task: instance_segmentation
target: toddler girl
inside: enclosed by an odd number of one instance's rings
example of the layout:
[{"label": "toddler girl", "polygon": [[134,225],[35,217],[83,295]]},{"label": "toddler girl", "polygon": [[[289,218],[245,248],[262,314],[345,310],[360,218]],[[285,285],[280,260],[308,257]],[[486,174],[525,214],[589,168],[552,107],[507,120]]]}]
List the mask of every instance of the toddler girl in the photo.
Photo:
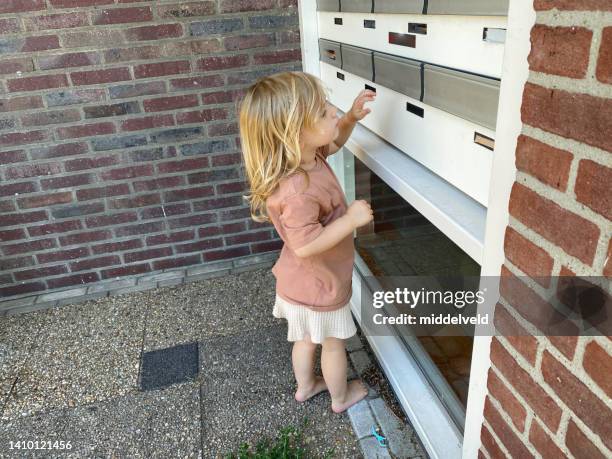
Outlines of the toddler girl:
[{"label": "toddler girl", "polygon": [[[271,221],[284,243],[280,256],[272,271],[276,278],[276,299],[272,315],[288,320],[288,340],[294,343],[292,354],[293,368],[297,382],[296,401],[303,402],[321,391],[330,390],[333,412],[341,413],[366,396],[368,391],[358,379],[347,383],[347,364],[344,340],[357,332],[350,310],[351,284],[354,256],[353,231],[373,220],[372,211],[367,201],[358,200],[348,206],[343,192],[326,159],[345,143],[356,123],[371,111],[363,106],[368,101],[374,100],[375,92],[363,90],[355,100],[350,111],[339,121],[335,107],[327,103],[322,82],[312,75],[300,72],[284,72],[260,79],[247,90],[240,109],[240,133],[250,192],[248,197],[253,218],[257,221]],[[316,344],[322,344],[321,364],[323,379],[314,375],[314,363]]]}]

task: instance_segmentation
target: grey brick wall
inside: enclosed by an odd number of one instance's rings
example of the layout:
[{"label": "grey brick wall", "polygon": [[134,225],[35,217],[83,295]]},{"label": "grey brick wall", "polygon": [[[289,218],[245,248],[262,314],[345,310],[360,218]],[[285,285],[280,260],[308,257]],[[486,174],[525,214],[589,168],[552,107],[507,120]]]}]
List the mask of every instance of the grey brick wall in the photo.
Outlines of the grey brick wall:
[{"label": "grey brick wall", "polygon": [[245,191],[235,107],[245,87],[261,76],[285,70],[301,70],[297,0],[224,0],[181,2],[165,0],[33,0],[2,2],[0,11],[0,296],[11,300],[26,296],[49,294],[51,290],[82,288],[149,275],[249,257],[275,252],[282,246],[272,226],[253,223],[241,196]]}]

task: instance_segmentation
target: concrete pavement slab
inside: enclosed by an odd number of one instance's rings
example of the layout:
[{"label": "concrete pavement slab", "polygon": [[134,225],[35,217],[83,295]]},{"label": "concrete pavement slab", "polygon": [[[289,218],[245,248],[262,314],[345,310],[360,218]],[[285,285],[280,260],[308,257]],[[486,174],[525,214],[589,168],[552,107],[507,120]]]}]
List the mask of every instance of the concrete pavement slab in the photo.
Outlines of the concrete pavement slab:
[{"label": "concrete pavement slab", "polygon": [[199,388],[197,384],[189,383],[173,386],[164,390],[136,393],[74,408],[59,409],[7,421],[0,430],[0,457],[25,457],[24,450],[9,450],[10,441],[25,440],[35,440],[70,441],[71,450],[57,450],[37,451],[36,457],[73,458],[158,458],[183,457],[194,458],[201,457],[200,414]]},{"label": "concrete pavement slab", "polygon": [[44,311],[47,318],[42,327],[35,346],[21,370],[17,381],[6,403],[2,416],[2,420],[33,414],[43,410],[81,405],[123,395],[136,390],[140,351],[142,346],[146,301],[142,300],[148,293],[139,293],[126,297],[111,297]]},{"label": "concrete pavement slab", "polygon": [[275,280],[270,270],[265,269],[185,284],[179,286],[156,289],[155,307],[150,309],[147,319],[147,327],[144,347],[145,351],[173,346],[177,344],[196,341],[210,337],[231,335],[263,326],[268,326],[281,323],[271,315],[275,296]]}]

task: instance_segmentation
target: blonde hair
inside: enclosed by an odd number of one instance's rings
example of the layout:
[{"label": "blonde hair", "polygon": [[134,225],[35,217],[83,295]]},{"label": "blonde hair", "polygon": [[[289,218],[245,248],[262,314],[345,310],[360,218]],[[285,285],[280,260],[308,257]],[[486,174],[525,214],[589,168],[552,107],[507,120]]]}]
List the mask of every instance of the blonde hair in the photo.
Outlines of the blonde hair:
[{"label": "blonde hair", "polygon": [[283,72],[262,78],[248,88],[240,107],[239,123],[241,143],[250,193],[244,197],[250,204],[252,218],[258,222],[269,221],[266,209],[266,199],[273,193],[281,179],[296,172],[303,173],[308,181],[308,174],[300,165],[302,154],[299,143],[301,128],[312,128],[325,109],[327,94],[321,81],[314,76],[303,72]]}]

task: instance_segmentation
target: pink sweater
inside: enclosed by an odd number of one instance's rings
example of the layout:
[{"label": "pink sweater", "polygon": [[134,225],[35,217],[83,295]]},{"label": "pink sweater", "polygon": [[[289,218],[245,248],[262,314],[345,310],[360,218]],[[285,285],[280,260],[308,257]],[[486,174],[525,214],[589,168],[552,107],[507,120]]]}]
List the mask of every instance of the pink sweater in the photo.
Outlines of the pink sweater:
[{"label": "pink sweater", "polygon": [[326,147],[318,150],[315,168],[308,172],[310,180],[308,188],[303,174],[297,173],[282,179],[274,193],[266,201],[267,213],[284,243],[279,259],[272,269],[276,279],[276,292],[280,297],[293,304],[305,306],[316,311],[332,311],[340,308],[349,302],[352,292],[351,282],[354,259],[354,247],[353,234],[349,235],[332,248],[319,254],[304,258],[297,257],[294,251],[316,239],[328,224],[345,214],[348,206],[343,192],[335,175],[326,160],[328,148]]}]

